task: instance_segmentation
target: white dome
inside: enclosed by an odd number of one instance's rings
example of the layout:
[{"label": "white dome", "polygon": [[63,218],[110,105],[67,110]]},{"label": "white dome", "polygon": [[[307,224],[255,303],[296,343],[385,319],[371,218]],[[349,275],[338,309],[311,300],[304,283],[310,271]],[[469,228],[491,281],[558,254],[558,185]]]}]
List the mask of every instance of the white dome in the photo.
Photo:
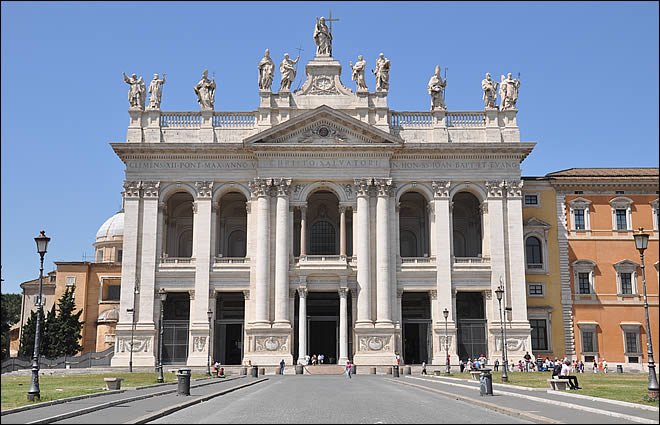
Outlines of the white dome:
[{"label": "white dome", "polygon": [[114,215],[104,222],[97,232],[96,236],[96,240],[103,238],[109,239],[113,239],[114,237],[123,236],[124,232],[124,212],[122,211]]}]

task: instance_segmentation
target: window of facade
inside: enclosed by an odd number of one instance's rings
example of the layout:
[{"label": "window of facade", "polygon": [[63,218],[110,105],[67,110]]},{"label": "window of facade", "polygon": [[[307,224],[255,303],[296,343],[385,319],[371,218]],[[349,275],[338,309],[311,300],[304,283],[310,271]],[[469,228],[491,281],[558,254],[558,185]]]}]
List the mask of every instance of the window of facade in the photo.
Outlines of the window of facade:
[{"label": "window of facade", "polygon": [[523,223],[523,228],[525,244],[525,256],[526,272],[529,274],[548,274],[548,234],[549,230],[552,226],[535,217],[531,217]]},{"label": "window of facade", "polygon": [[598,357],[598,346],[597,331],[598,323],[594,322],[578,322],[580,347],[581,352],[584,362],[593,361],[593,359]]},{"label": "window of facade", "polygon": [[596,263],[587,259],[580,259],[572,262],[573,270],[573,275],[574,289],[576,294],[595,294],[594,270],[596,266]]},{"label": "window of facade", "polygon": [[626,350],[626,352],[631,353],[635,353],[639,352],[637,340],[638,333],[627,331],[629,332],[625,332]]},{"label": "window of facade", "polygon": [[66,279],[66,286],[75,286],[76,281],[76,277],[74,276],[67,276]]},{"label": "window of facade", "polygon": [[594,336],[595,332],[591,331],[583,331],[582,334],[582,348],[583,352],[593,352],[595,351]]},{"label": "window of facade", "polygon": [[103,251],[102,249],[98,249],[97,252],[97,258],[96,262],[103,262]]},{"label": "window of facade", "polygon": [[399,199],[399,208],[398,212],[400,249],[399,252],[401,257],[427,257],[430,251],[429,247],[430,243],[429,232],[429,222],[428,203],[423,195],[416,192],[405,192]]},{"label": "window of facade", "polygon": [[[35,306],[39,305],[39,295],[34,295],[33,298],[33,302]],[[43,295],[42,294],[41,301],[42,305],[46,306],[45,305],[46,301],[46,297]]]},{"label": "window of facade", "polygon": [[545,319],[530,319],[531,333],[531,337],[532,349],[535,350],[545,351],[548,350],[547,323]]},{"label": "window of facade", "polygon": [[120,301],[121,287],[121,282],[120,278],[112,277],[101,277],[100,280],[101,287],[100,290],[100,297],[99,302],[116,302]]},{"label": "window of facade", "polygon": [[52,283],[56,282],[56,275],[53,275],[49,276],[49,281]]},{"label": "window of facade", "polygon": [[528,282],[527,284],[528,292],[528,296],[533,297],[544,297],[545,295],[545,283],[543,282]]},{"label": "window of facade", "polygon": [[591,202],[585,198],[579,197],[568,202],[572,224],[571,229],[574,230],[590,230],[590,218],[589,209]]},{"label": "window of facade", "polygon": [[538,238],[532,236],[526,239],[526,260],[527,268],[543,268],[543,262],[541,248],[541,243]]},{"label": "window of facade", "polygon": [[660,230],[660,212],[659,199],[656,199],[650,203],[652,208],[653,220],[653,229],[656,231]]},{"label": "window of facade", "polygon": [[622,194],[620,195],[624,194],[624,191],[620,190],[621,191],[615,191],[615,194]]},{"label": "window of facade", "polygon": [[525,193],[524,196],[524,207],[540,207],[541,202],[540,201],[540,193]]},{"label": "window of facade", "polygon": [[639,265],[631,260],[626,259],[613,264],[617,274],[617,292],[621,295],[634,295],[638,294],[636,282],[637,282],[637,269]]},{"label": "window of facade", "polygon": [[624,231],[632,229],[631,212],[632,200],[621,196],[610,200],[610,204],[612,209],[612,229],[620,231]]},{"label": "window of facade", "polygon": [[641,340],[640,336],[641,324],[639,323],[621,323],[623,335],[624,353],[628,363],[639,363],[642,355]]},{"label": "window of facade", "polygon": [[121,263],[122,261],[123,254],[123,250],[122,249],[118,249],[117,251],[116,262]]},{"label": "window of facade", "polygon": [[319,220],[311,226],[310,233],[310,255],[332,254],[336,254],[336,233],[333,225],[327,221],[323,220]]}]

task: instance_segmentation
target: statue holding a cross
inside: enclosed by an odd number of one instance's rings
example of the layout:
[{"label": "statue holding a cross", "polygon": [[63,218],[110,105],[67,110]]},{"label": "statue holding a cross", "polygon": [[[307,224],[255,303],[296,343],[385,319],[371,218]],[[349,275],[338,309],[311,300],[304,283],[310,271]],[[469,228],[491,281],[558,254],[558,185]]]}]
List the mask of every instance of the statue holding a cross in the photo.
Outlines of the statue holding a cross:
[{"label": "statue holding a cross", "polygon": [[317,56],[321,55],[325,55],[332,56],[332,36],[331,31],[326,23],[326,19],[323,17],[318,18],[315,26],[313,38],[317,47]]}]

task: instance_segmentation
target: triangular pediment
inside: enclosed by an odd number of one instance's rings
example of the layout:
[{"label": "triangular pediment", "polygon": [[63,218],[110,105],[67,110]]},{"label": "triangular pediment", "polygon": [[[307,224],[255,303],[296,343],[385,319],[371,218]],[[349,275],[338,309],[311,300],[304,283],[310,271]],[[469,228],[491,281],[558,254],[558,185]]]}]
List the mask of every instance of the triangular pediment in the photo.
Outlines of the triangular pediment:
[{"label": "triangular pediment", "polygon": [[534,227],[547,229],[551,228],[551,225],[535,217],[530,218],[524,222],[524,227]]},{"label": "triangular pediment", "polygon": [[401,146],[403,140],[360,120],[356,119],[345,113],[334,109],[326,105],[318,107],[245,139],[244,143],[251,146],[266,145],[292,145],[302,147],[306,145],[319,146],[333,146],[370,145],[392,147]]}]

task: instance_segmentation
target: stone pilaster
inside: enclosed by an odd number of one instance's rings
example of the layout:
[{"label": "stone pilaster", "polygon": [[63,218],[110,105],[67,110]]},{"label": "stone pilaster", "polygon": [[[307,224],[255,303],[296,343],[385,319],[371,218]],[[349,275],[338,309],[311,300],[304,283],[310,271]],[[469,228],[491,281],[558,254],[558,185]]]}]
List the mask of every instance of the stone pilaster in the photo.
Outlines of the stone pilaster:
[{"label": "stone pilaster", "polygon": [[147,125],[144,129],[144,139],[145,143],[161,143],[161,132],[160,123],[161,111],[158,109],[150,109],[145,112],[147,120]]},{"label": "stone pilaster", "polygon": [[272,179],[255,178],[253,182],[250,182],[250,189],[252,192],[252,196],[257,198],[257,237],[255,276],[256,280],[255,291],[255,326],[270,326],[268,307],[269,294],[270,248],[270,187],[272,183]]},{"label": "stone pilaster", "polygon": [[154,309],[155,279],[155,273],[157,265],[158,257],[156,250],[156,246],[158,215],[159,192],[160,182],[156,181],[142,181],[143,195],[142,230],[140,235],[141,241],[140,284],[140,307],[138,327],[147,329],[155,329],[153,313]]},{"label": "stone pilaster", "polygon": [[370,250],[370,227],[369,204],[369,189],[373,179],[355,179],[357,202],[357,228],[356,241],[357,266],[358,306],[356,327],[373,327],[371,315],[371,293],[370,289],[371,283]]},{"label": "stone pilaster", "polygon": [[391,314],[391,306],[390,251],[389,212],[389,203],[392,184],[392,180],[388,178],[374,179],[374,184],[377,190],[377,233],[376,237],[377,245],[377,268],[376,273],[377,295],[377,316],[376,327],[383,327],[388,328],[393,326]]},{"label": "stone pilaster", "polygon": [[345,365],[348,359],[348,323],[347,300],[349,291],[347,287],[339,287],[340,307],[339,339],[339,355],[338,364]]},{"label": "stone pilaster", "polygon": [[275,304],[274,327],[291,327],[288,309],[288,294],[289,284],[288,275],[289,269],[289,246],[288,241],[289,231],[288,227],[289,223],[289,190],[291,183],[291,179],[278,178],[273,180],[273,184],[277,191],[276,218],[275,278]]},{"label": "stone pilaster", "polygon": [[299,333],[298,338],[299,344],[298,355],[298,359],[304,359],[307,352],[307,342],[306,340],[307,332],[306,328],[307,324],[306,303],[307,291],[306,287],[302,286],[298,288],[299,300]]}]

